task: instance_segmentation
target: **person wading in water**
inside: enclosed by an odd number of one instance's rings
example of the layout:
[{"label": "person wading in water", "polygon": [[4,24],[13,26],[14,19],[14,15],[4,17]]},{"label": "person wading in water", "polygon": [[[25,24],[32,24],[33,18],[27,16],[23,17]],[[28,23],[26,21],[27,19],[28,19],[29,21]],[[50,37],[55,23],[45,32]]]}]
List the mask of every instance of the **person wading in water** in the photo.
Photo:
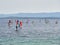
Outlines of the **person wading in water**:
[{"label": "person wading in water", "polygon": [[16,32],[18,30],[19,20],[17,20],[16,23]]},{"label": "person wading in water", "polygon": [[8,26],[10,29],[12,22],[10,19],[8,22]]},{"label": "person wading in water", "polygon": [[22,21],[20,21],[20,27],[22,30]]}]

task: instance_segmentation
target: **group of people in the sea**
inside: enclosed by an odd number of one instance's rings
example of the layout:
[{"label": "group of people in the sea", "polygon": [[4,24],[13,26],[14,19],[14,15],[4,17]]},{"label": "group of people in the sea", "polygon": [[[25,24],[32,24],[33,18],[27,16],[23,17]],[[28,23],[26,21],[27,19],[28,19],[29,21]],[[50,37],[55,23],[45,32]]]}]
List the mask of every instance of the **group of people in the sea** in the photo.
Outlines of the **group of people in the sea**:
[{"label": "group of people in the sea", "polygon": [[19,26],[21,30],[22,28],[22,21],[16,20],[16,32]]},{"label": "group of people in the sea", "polygon": [[[20,29],[22,29],[23,23],[21,20],[15,20],[15,23],[16,27],[15,25],[16,31],[17,31],[20,26]],[[12,24],[14,23],[10,20],[8,20],[8,25],[10,28],[11,24]],[[49,20],[46,20],[45,18],[45,23],[48,24]],[[31,20],[27,20],[26,23],[27,23]],[[57,22],[56,20],[55,24],[59,23]],[[32,21],[32,25],[34,22],[35,21]]]},{"label": "group of people in the sea", "polygon": [[[22,21],[17,20],[15,21],[16,27],[16,32],[20,26],[20,29],[22,29],[22,23],[23,25]],[[10,19],[8,22],[8,27],[11,27],[12,22],[13,23]]]}]

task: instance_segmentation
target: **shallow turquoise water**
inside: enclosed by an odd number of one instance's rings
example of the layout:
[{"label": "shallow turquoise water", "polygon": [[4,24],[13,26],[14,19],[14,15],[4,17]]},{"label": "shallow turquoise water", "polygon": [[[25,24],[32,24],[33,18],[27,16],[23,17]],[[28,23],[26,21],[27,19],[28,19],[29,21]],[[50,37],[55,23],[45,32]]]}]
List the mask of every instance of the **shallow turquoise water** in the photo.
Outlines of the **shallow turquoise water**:
[{"label": "shallow turquoise water", "polygon": [[[29,23],[29,27],[28,24],[25,23],[25,24],[23,25],[23,29],[18,29],[18,31],[15,31],[15,22],[12,27],[10,28],[7,26],[7,22],[8,20],[6,19],[6,20],[4,20],[4,21],[0,22],[0,45],[60,45],[60,28],[57,28],[57,27],[60,27],[56,25],[56,27],[51,27],[48,25],[47,27],[45,23],[45,26],[43,26],[44,23],[43,24],[40,24],[40,27],[38,22],[38,26],[35,25],[33,24],[33,25]],[[3,23],[5,23],[3,24]],[[2,19],[1,19],[2,20]],[[35,21],[36,21],[36,20]],[[53,24],[54,24],[54,23]],[[59,24],[58,24],[59,25]],[[31,26],[32,25],[32,26]],[[42,26],[41,26],[42,25]]]},{"label": "shallow turquoise water", "polygon": [[0,39],[0,45],[59,45],[60,44],[60,40],[58,39],[53,40],[55,39],[50,40],[52,39],[30,39],[26,38],[28,39],[20,38],[11,38],[7,39],[9,38],[3,38],[5,39]]}]

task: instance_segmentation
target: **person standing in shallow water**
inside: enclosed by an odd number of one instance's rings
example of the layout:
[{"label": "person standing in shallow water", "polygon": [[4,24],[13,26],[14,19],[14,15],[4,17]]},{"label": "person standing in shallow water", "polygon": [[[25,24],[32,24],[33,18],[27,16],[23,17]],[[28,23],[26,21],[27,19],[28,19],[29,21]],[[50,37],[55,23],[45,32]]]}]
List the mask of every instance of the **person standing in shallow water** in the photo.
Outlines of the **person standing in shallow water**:
[{"label": "person standing in shallow water", "polygon": [[20,21],[20,27],[22,30],[22,21]]},{"label": "person standing in shallow water", "polygon": [[12,22],[10,19],[8,22],[8,26],[10,29]]},{"label": "person standing in shallow water", "polygon": [[16,20],[16,32],[18,30],[19,20]]}]

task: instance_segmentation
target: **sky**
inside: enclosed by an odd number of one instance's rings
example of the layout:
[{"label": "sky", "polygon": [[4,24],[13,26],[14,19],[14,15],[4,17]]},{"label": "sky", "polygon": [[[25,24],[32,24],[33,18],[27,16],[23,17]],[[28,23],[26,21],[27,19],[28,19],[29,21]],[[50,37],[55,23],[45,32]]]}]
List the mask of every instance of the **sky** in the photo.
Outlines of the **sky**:
[{"label": "sky", "polygon": [[37,13],[46,12],[44,13],[48,12],[46,13],[53,12],[60,12],[60,0],[0,0],[0,14],[6,14],[11,13],[9,14],[14,13]]}]

